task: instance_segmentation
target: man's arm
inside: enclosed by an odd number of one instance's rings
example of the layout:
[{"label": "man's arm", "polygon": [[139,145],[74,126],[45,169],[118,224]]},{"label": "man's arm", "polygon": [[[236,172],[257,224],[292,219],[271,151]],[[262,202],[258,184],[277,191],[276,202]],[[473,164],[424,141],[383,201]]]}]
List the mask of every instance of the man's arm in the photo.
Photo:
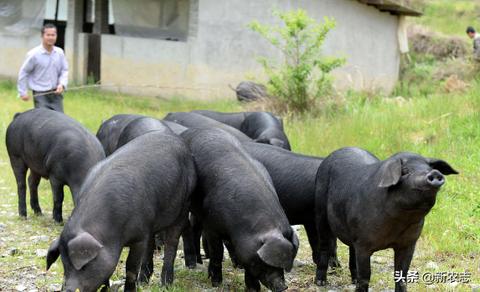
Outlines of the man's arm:
[{"label": "man's arm", "polygon": [[28,79],[28,77],[33,70],[34,66],[34,60],[33,55],[30,55],[28,53],[26,59],[20,69],[17,84],[17,89],[20,97],[24,100],[28,100],[29,98],[27,91],[28,91],[27,85]]},{"label": "man's arm", "polygon": [[57,87],[57,93],[61,93],[67,88],[68,82],[68,64],[65,56],[62,52],[61,57],[61,61],[62,63],[61,70]]}]

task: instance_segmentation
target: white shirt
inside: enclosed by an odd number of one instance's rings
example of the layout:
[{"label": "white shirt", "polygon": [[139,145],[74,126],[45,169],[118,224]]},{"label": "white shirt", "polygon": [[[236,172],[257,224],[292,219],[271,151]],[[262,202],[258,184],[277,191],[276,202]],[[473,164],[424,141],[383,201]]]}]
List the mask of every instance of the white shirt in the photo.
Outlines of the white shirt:
[{"label": "white shirt", "polygon": [[49,91],[57,88],[58,85],[62,85],[66,89],[68,82],[68,65],[63,50],[55,45],[50,53],[41,44],[28,52],[25,60],[20,70],[18,80],[17,87],[19,95],[23,96],[27,95],[27,87],[32,90],[37,91]]}]

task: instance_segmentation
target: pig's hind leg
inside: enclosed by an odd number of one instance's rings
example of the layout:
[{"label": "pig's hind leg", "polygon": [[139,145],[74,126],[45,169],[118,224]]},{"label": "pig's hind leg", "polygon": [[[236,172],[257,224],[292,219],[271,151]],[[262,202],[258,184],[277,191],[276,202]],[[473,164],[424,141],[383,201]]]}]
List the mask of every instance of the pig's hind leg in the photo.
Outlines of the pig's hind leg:
[{"label": "pig's hind leg", "polygon": [[176,255],[178,247],[179,239],[186,225],[188,220],[187,213],[185,216],[181,216],[181,220],[166,229],[165,243],[164,252],[164,261],[162,269],[161,277],[161,281],[162,285],[169,285],[173,283],[174,275],[174,262]]},{"label": "pig's hind leg", "polygon": [[18,200],[18,208],[19,216],[26,218],[27,214],[26,201],[26,179],[27,167],[23,160],[19,157],[11,156],[10,158],[11,164],[16,180],[17,184]]},{"label": "pig's hind leg", "polygon": [[211,282],[213,287],[219,287],[223,280],[222,273],[222,264],[224,251],[224,247],[222,239],[216,236],[210,232],[204,232],[204,234],[207,244],[209,252],[210,257],[208,269],[208,275],[210,279],[211,277]]},{"label": "pig's hind leg", "polygon": [[38,186],[40,182],[41,178],[41,176],[31,170],[30,169],[30,174],[28,178],[28,182],[30,193],[30,203],[31,207],[36,215],[41,215],[42,213],[39,203],[38,198]]}]

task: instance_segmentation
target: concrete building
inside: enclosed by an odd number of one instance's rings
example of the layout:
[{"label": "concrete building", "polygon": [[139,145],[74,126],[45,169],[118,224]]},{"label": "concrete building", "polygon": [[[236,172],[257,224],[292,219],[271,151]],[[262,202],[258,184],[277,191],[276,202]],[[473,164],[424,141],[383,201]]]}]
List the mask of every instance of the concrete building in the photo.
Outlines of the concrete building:
[{"label": "concrete building", "polygon": [[[276,19],[272,15],[272,9],[285,10],[299,8],[305,9],[311,17],[321,20],[326,16],[335,18],[337,25],[325,43],[324,54],[345,57],[347,61],[345,66],[335,71],[335,84],[337,88],[376,89],[392,90],[398,78],[401,52],[407,50],[404,16],[419,16],[418,12],[412,9],[402,0],[267,0],[261,1],[219,0],[101,0],[95,5],[93,0],[48,0],[39,15],[45,14],[45,19],[51,18],[52,5],[56,2],[54,12],[59,21],[66,21],[65,49],[70,65],[70,77],[74,83],[81,84],[87,82],[88,74],[93,72],[108,89],[129,93],[168,96],[175,95],[194,98],[210,98],[235,96],[228,85],[235,85],[249,77],[264,80],[263,72],[257,61],[260,56],[279,57],[279,52],[246,26],[254,19],[264,23],[275,23]],[[26,52],[40,41],[39,34],[16,34],[2,27],[0,12],[0,75],[15,78]],[[32,7],[37,7],[41,0],[14,0],[16,4],[22,2],[20,14],[26,19],[32,15]],[[38,24],[38,17],[28,22]],[[100,40],[101,45],[95,45]]]}]

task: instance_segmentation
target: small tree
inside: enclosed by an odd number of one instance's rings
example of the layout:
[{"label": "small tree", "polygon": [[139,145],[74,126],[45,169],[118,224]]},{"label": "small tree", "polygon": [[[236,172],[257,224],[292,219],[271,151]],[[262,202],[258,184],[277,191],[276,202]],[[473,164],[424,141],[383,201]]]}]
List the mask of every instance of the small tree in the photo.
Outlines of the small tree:
[{"label": "small tree", "polygon": [[335,20],[326,17],[323,24],[318,23],[307,15],[306,11],[300,9],[287,12],[274,11],[274,15],[280,18],[283,23],[279,26],[272,26],[261,24],[257,21],[250,23],[249,27],[254,31],[260,34],[274,46],[280,50],[284,57],[284,62],[279,64],[264,57],[259,59],[269,79],[267,86],[271,94],[284,101],[289,109],[302,112],[308,109],[312,102],[328,94],[331,89],[331,79],[329,73],[334,69],[344,64],[345,60],[341,58],[325,57],[321,54],[322,46],[330,30],[335,27]]}]

